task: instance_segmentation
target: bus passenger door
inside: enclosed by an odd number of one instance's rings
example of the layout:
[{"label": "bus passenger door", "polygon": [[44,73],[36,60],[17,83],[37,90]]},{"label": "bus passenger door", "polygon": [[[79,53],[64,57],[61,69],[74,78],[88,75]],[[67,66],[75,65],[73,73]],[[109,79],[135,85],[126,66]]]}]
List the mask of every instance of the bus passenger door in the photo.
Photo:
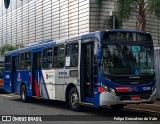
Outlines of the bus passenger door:
[{"label": "bus passenger door", "polygon": [[94,72],[94,65],[93,67],[94,61],[94,42],[90,42],[86,43],[82,43],[81,46],[81,54],[80,71],[80,77],[81,93],[81,101],[84,102],[92,102],[93,94]]},{"label": "bus passenger door", "polygon": [[11,62],[12,60],[11,64],[12,62],[11,71],[11,92],[14,93],[16,92],[16,74],[17,60],[17,56],[12,56]]},{"label": "bus passenger door", "polygon": [[40,76],[41,72],[40,74],[41,68],[41,52],[37,52],[33,53],[32,70],[32,95],[35,96],[40,96],[40,89],[39,88],[40,84],[38,83],[40,83],[40,79],[41,75]]}]

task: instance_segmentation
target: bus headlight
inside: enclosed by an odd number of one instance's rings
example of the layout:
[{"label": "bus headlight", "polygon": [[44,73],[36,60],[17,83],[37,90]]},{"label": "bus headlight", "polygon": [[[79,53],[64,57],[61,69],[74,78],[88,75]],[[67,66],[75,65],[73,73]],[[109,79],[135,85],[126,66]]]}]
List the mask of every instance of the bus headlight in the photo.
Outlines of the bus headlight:
[{"label": "bus headlight", "polygon": [[102,82],[102,87],[107,91],[109,91],[109,89],[107,85],[103,83]]},{"label": "bus headlight", "polygon": [[113,93],[111,94],[116,95],[116,93],[114,89],[112,88],[110,88],[110,93]]},{"label": "bus headlight", "polygon": [[106,84],[102,83],[102,86],[105,90],[110,92],[111,94],[116,95],[116,93],[114,89],[115,88],[108,87]]}]

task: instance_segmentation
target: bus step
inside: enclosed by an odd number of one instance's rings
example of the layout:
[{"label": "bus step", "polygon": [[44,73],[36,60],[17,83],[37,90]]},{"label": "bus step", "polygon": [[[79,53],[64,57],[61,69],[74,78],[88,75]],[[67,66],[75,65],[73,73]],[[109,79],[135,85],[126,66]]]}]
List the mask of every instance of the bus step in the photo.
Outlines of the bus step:
[{"label": "bus step", "polygon": [[37,96],[31,96],[34,98],[39,99],[43,99],[43,97]]},{"label": "bus step", "polygon": [[80,102],[81,105],[92,106],[94,106],[94,104],[92,103]]}]

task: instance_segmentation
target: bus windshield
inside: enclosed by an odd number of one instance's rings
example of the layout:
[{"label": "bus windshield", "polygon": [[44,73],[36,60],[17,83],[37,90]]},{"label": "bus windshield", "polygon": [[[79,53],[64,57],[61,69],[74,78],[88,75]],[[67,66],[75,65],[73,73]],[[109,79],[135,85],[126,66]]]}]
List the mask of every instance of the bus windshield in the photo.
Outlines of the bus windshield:
[{"label": "bus windshield", "polygon": [[101,73],[103,74],[114,75],[118,74],[117,75],[133,75],[150,74],[154,74],[154,65],[153,56],[154,58],[153,51],[153,47],[147,46],[141,46],[125,45],[121,45],[115,44],[117,45],[105,45],[102,47],[103,55],[102,53],[101,69]]}]

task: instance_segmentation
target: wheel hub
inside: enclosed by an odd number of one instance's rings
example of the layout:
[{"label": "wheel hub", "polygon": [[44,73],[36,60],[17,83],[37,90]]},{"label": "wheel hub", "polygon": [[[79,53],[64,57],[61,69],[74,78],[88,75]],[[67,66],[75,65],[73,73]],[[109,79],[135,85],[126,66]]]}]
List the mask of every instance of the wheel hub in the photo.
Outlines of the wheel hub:
[{"label": "wheel hub", "polygon": [[78,95],[75,93],[71,95],[71,102],[73,106],[76,106],[78,102]]},{"label": "wheel hub", "polygon": [[25,90],[23,88],[22,93],[22,98],[24,101],[25,97]]}]

